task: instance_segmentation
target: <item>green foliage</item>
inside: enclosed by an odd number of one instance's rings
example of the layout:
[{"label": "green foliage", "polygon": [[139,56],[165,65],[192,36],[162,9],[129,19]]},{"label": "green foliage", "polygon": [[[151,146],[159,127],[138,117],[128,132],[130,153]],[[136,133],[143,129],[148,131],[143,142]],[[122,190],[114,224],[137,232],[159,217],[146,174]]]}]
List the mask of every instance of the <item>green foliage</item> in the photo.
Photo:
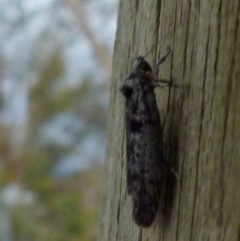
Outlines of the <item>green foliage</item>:
[{"label": "green foliage", "polygon": [[56,52],[49,64],[47,69],[43,71],[40,79],[31,90],[30,95],[30,121],[29,142],[34,142],[38,138],[39,128],[57,114],[62,113],[73,113],[86,120],[90,128],[95,127],[102,129],[105,128],[106,118],[106,111],[98,101],[97,99],[98,93],[103,90],[103,86],[98,86],[94,84],[87,78],[84,79],[80,85],[73,88],[63,88],[57,87],[61,81],[61,75],[63,75],[64,71],[63,61],[59,52]]},{"label": "green foliage", "polygon": [[4,128],[4,126],[0,125],[0,137],[1,135],[0,142],[0,187],[2,187],[6,185],[9,181],[10,180],[9,175],[7,170],[9,169],[8,166],[8,164],[6,160],[8,155],[9,147],[9,139],[8,132],[9,132],[8,128]]},{"label": "green foliage", "polygon": [[22,154],[21,159],[21,163],[23,163],[24,167],[24,175],[27,182],[28,187],[35,191],[42,196],[47,196],[51,193],[54,188],[54,184],[51,175],[51,171],[55,163],[51,157],[48,152],[42,151],[36,148],[34,149],[28,149]]},{"label": "green foliage", "polygon": [[[77,173],[63,179],[54,179],[52,174],[54,168],[61,157],[71,151],[74,146],[69,148],[63,147],[53,143],[42,145],[39,140],[39,134],[42,127],[54,116],[61,113],[73,113],[80,116],[86,120],[87,126],[85,132],[79,133],[78,138],[81,139],[87,134],[88,130],[101,129],[105,124],[106,113],[102,106],[96,100],[97,94],[96,90],[100,90],[103,86],[95,86],[86,78],[79,87],[71,88],[56,88],[64,73],[64,64],[59,51],[57,51],[50,61],[47,68],[41,72],[40,80],[33,87],[30,93],[30,109],[29,113],[30,119],[28,127],[28,137],[25,144],[21,150],[16,154],[11,152],[11,142],[7,138],[0,140],[1,159],[7,160],[2,164],[6,165],[10,157],[15,159],[21,164],[23,172],[22,188],[29,190],[34,194],[35,200],[31,205],[19,205],[12,207],[11,211],[13,227],[14,240],[23,241],[67,241],[89,241],[96,240],[98,210],[101,193],[101,172],[102,166],[96,164],[92,170]],[[0,185],[4,185],[11,181],[12,177],[6,168],[1,168],[0,164]],[[7,131],[3,127],[3,133]]]},{"label": "green foliage", "polygon": [[51,115],[59,111],[63,110],[65,106],[60,106],[55,104],[53,90],[54,82],[63,75],[64,71],[64,65],[60,52],[56,52],[52,57],[47,68],[43,70],[41,74],[40,79],[37,84],[33,87],[30,93],[32,118],[32,120],[35,124],[35,126],[39,124],[39,122],[41,122],[45,120]]},{"label": "green foliage", "polygon": [[11,209],[15,240],[25,241],[32,240],[38,241],[42,240],[53,241],[67,241],[83,240],[87,241],[96,240],[97,220],[99,203],[101,195],[101,183],[102,165],[96,164],[94,169],[74,174],[65,179],[55,180],[51,174],[53,168],[55,164],[55,160],[54,155],[50,155],[48,150],[41,150],[37,149],[29,149],[25,150],[20,159],[24,167],[26,189],[34,191],[35,202],[30,205],[22,206],[23,205],[15,206]]}]

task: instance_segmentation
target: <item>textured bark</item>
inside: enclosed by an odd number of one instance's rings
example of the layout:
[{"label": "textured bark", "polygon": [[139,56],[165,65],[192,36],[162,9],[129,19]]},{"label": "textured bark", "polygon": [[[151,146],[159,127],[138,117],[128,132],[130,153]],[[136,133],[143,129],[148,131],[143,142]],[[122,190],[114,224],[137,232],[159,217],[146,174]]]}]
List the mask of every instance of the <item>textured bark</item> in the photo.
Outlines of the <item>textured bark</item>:
[{"label": "textured bark", "polygon": [[[142,0],[120,0],[117,32],[114,52],[110,107],[109,111],[108,134],[106,161],[106,191],[104,196],[100,227],[99,241],[132,241],[183,240],[240,241],[240,235],[240,93],[240,48],[239,1],[235,0],[174,0],[170,1]],[[131,198],[126,193],[126,160],[124,116],[124,99],[120,93],[119,88],[130,71],[132,58],[137,55],[147,53],[152,47],[154,51],[146,58],[152,63],[166,52],[167,46],[171,47],[173,54],[162,66],[160,70],[161,77],[168,79],[173,76],[178,84],[191,84],[189,89],[184,88],[158,89],[156,93],[161,116],[165,124],[165,139],[169,147],[169,162],[177,162],[181,185],[177,185],[174,193],[167,220],[163,218],[160,212],[152,227],[141,231],[134,223],[131,216],[132,209]]]}]

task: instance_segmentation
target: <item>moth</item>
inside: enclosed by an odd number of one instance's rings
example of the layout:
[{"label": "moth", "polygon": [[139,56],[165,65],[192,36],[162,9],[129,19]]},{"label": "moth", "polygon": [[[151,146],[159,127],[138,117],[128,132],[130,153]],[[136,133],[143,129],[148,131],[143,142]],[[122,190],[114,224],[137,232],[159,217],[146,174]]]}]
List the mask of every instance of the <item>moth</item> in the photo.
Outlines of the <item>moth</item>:
[{"label": "moth", "polygon": [[171,82],[164,80],[157,80],[158,72],[158,67],[164,62],[171,52],[169,47],[167,54],[158,61],[154,68],[154,74],[150,65],[143,56],[137,56],[133,62],[133,67],[131,72],[120,89],[126,100],[125,112],[126,130],[127,171],[127,193],[132,196],[133,209],[132,213],[133,219],[138,226],[143,227],[150,227],[155,219],[158,209],[161,191],[166,175],[169,170],[169,166],[166,161],[164,153],[163,130],[155,96],[154,89],[160,86],[168,86]]}]

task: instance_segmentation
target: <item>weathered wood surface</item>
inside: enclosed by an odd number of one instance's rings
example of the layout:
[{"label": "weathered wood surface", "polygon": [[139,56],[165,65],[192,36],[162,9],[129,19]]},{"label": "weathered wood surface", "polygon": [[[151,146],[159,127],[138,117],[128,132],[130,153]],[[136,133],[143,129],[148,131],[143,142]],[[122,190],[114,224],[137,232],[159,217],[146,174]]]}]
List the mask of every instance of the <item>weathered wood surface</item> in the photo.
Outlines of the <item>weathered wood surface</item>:
[{"label": "weathered wood surface", "polygon": [[[114,51],[110,106],[109,110],[108,133],[106,156],[106,183],[99,232],[99,241],[154,241],[161,240],[172,241],[204,240],[219,241],[240,241],[240,235],[240,24],[239,1],[235,0],[174,0],[170,1],[144,0],[120,0],[119,8],[118,27]],[[126,193],[126,162],[124,126],[124,99],[119,92],[119,88],[130,71],[132,58],[138,55],[146,53],[153,47],[153,52],[146,58],[152,63],[166,52],[167,46],[171,47],[173,54],[160,68],[160,76],[166,79],[174,76],[178,84],[190,84],[190,89],[183,88],[157,89],[156,91],[160,112],[165,125],[165,139],[168,139],[170,154],[178,157],[178,170],[181,184],[176,186],[171,213],[167,223],[162,218],[160,212],[152,228],[143,230],[140,236],[140,230],[133,222],[131,215],[132,210],[131,199]]]}]

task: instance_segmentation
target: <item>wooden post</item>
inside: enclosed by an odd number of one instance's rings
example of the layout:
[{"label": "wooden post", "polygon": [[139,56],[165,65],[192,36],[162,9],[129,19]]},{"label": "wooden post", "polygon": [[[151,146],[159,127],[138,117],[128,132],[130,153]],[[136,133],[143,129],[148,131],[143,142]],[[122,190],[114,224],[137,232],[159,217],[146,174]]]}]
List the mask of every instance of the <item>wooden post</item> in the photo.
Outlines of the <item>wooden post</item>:
[{"label": "wooden post", "polygon": [[[240,3],[236,0],[204,0],[200,1],[186,0],[159,1],[155,0],[120,0],[117,32],[114,53],[110,104],[108,124],[106,163],[106,181],[99,233],[99,241],[156,241],[160,240],[177,241],[209,240],[214,241],[240,241],[240,63]],[[124,116],[124,99],[119,92],[119,88],[130,71],[132,58],[147,52],[153,47],[154,51],[146,58],[153,63],[166,52],[167,46],[171,47],[173,54],[161,67],[160,74],[163,79],[175,78],[176,83],[180,85],[190,84],[190,89],[178,88],[172,88],[168,90],[156,89],[159,108],[165,129],[165,139],[169,146],[169,159],[173,154],[177,157],[180,185],[177,184],[173,199],[172,208],[167,224],[162,218],[160,213],[151,228],[140,230],[132,220],[132,208],[131,199],[126,192],[126,158]]]}]

